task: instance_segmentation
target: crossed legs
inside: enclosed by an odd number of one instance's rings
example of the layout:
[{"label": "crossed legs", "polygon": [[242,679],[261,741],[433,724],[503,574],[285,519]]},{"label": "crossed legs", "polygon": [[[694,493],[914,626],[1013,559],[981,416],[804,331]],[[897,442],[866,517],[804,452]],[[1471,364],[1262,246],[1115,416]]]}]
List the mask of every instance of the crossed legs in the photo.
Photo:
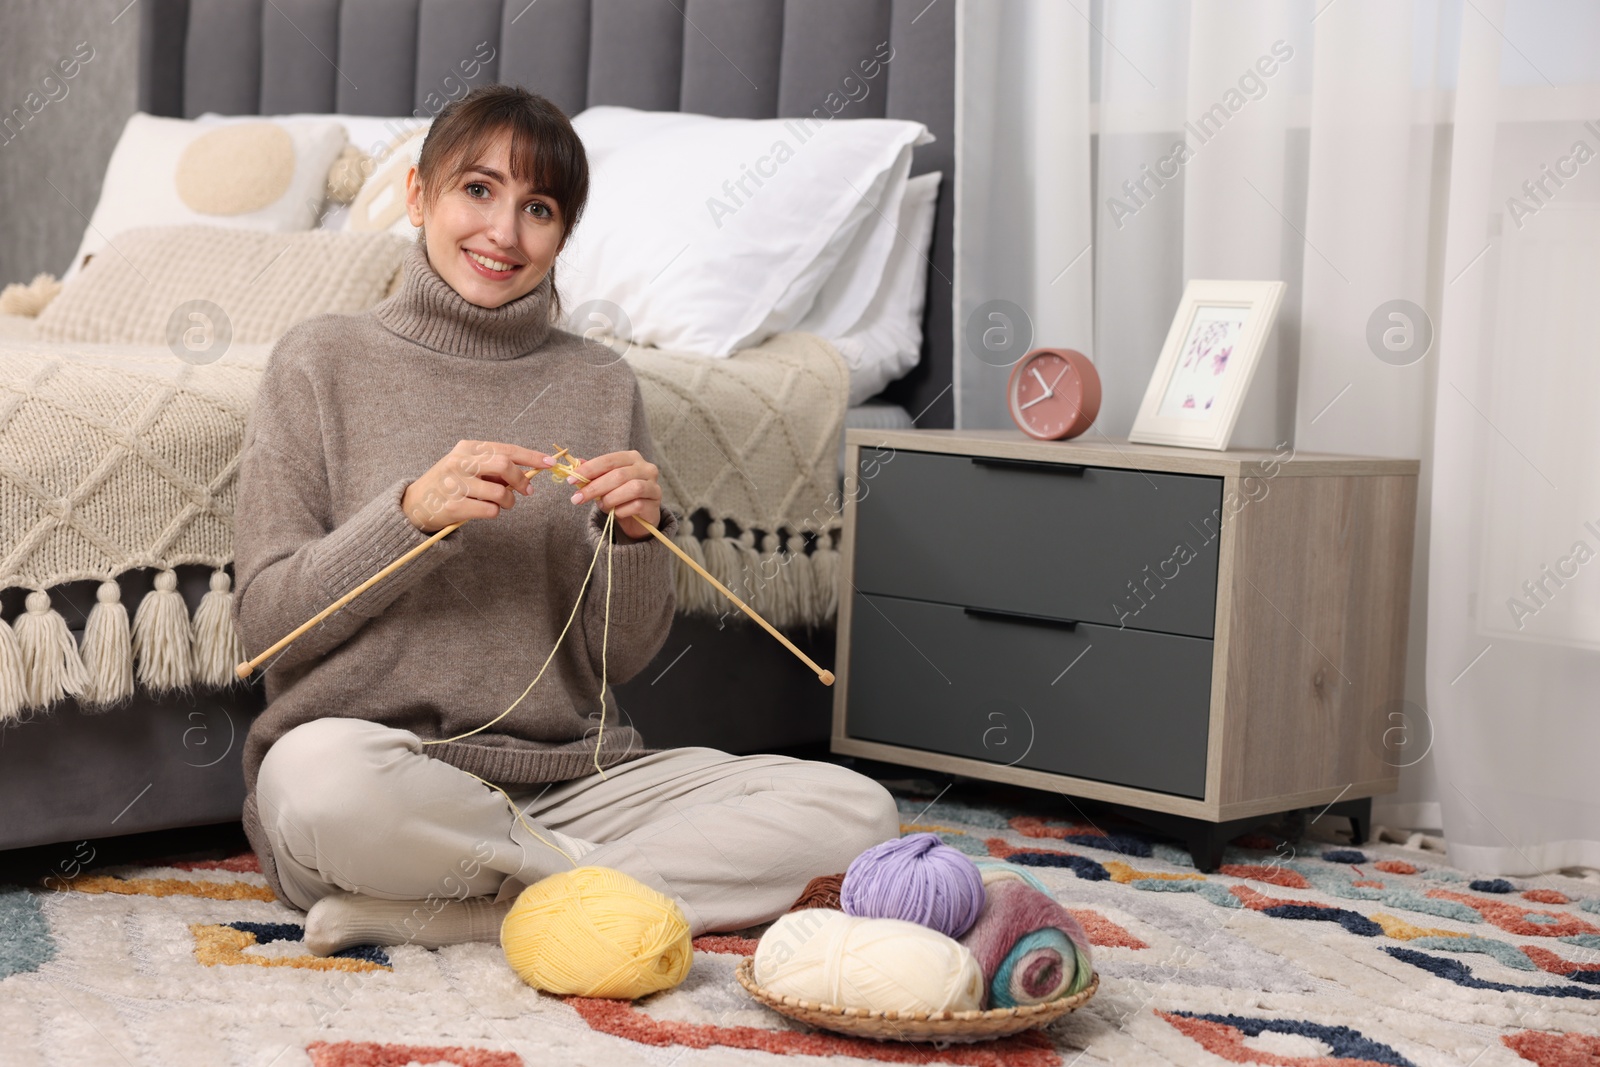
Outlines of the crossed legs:
[{"label": "crossed legs", "polygon": [[307,939],[313,950],[333,951],[349,938],[430,945],[497,938],[499,922],[521,889],[553,873],[586,864],[617,869],[674,898],[694,933],[744,928],[780,915],[815,875],[841,871],[858,852],[898,834],[898,813],[888,792],[866,777],[830,764],[772,755],[735,756],[708,748],[672,749],[564,783],[508,790],[523,814],[519,821],[501,794],[428,754],[415,734],[361,719],[325,718],[299,726],[276,741],[262,762],[256,800],[283,887],[295,905],[309,911]]}]

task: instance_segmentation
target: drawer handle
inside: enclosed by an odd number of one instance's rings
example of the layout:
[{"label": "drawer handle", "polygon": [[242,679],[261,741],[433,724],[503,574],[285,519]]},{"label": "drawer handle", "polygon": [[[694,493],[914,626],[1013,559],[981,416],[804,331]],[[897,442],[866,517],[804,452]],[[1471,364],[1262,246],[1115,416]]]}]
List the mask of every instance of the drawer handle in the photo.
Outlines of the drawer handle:
[{"label": "drawer handle", "polygon": [[964,607],[964,615],[1030,625],[1049,626],[1074,630],[1078,624],[1078,620],[1070,620],[1019,612],[969,607]]},{"label": "drawer handle", "polygon": [[1082,464],[1072,464],[1035,460],[981,456],[971,456],[971,462],[978,465],[1000,468],[1027,470],[1038,470],[1067,475],[1081,476],[1087,473],[1087,467]]}]

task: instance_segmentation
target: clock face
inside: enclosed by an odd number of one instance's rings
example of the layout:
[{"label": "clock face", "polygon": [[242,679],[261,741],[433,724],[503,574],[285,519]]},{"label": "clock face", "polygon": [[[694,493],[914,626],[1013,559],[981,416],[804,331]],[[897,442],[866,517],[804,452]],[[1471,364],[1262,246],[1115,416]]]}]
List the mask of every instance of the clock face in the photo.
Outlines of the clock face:
[{"label": "clock face", "polygon": [[1014,368],[1008,385],[1009,407],[1013,419],[1024,432],[1036,438],[1050,440],[1072,437],[1086,430],[1098,413],[1100,398],[1099,380],[1092,363],[1079,353],[1063,349],[1039,349],[1026,355]]}]

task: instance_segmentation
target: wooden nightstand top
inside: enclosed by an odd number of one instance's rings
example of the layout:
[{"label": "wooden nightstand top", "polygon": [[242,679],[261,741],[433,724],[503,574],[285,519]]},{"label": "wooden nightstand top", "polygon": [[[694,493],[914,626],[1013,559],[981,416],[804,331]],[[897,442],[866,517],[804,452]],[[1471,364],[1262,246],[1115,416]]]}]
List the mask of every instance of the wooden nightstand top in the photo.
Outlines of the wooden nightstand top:
[{"label": "wooden nightstand top", "polygon": [[1161,445],[1138,444],[1104,436],[1091,429],[1084,438],[1059,442],[1037,441],[1016,430],[901,430],[847,429],[845,444],[944,453],[1219,476],[1417,476],[1420,464],[1418,460],[1285,451],[1257,450],[1229,450],[1220,452]]}]

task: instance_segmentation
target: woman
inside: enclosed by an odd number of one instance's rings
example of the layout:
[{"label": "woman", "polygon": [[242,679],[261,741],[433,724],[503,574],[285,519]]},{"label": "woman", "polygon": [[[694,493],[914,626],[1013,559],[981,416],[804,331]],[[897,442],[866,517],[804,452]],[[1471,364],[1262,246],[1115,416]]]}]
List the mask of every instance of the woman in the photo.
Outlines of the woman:
[{"label": "woman", "polygon": [[[673,556],[647,536],[646,521],[672,536],[680,519],[665,511],[639,387],[626,361],[595,358],[583,339],[551,326],[560,310],[552,264],[582,214],[589,178],[583,146],[564,115],[544,98],[510,86],[480,87],[439,114],[407,179],[407,212],[423,232],[406,254],[400,291],[363,314],[317,316],[287,331],[275,346],[246,430],[236,522],[237,619],[247,650],[260,651],[436,530],[468,521],[267,661],[267,705],[246,740],[244,828],[278,897],[307,911],[306,944],[321,955],[360,943],[437,945],[497,938],[500,922],[522,887],[578,864],[615,868],[673,897],[696,933],[766,922],[786,910],[812,876],[841,870],[856,853],[899,832],[893,799],[876,783],[837,766],[776,756],[735,757],[707,748],[648,750],[601,688],[636,674],[663,645],[674,612]],[[570,493],[537,476],[552,466],[552,441],[587,459],[576,469],[592,481]],[[517,700],[558,639],[598,549],[599,557],[575,618],[539,683]],[[611,545],[602,547],[608,513],[615,521]]]}]

